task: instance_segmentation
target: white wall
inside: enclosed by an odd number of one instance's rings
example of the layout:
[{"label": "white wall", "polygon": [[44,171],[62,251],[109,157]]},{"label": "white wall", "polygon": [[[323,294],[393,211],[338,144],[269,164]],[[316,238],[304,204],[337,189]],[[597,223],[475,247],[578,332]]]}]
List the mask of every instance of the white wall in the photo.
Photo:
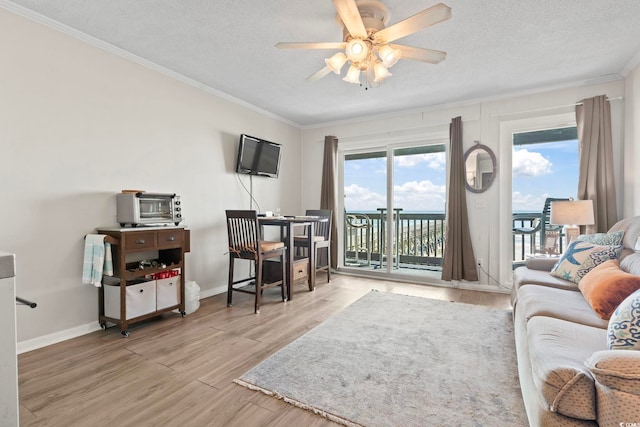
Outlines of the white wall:
[{"label": "white wall", "polygon": [[274,210],[279,207],[285,213],[300,213],[301,131],[283,122],[222,99],[0,8],[2,66],[0,70],[0,175],[3,197],[0,231],[0,249],[17,254],[17,295],[39,303],[35,310],[18,307],[18,341],[52,339],[98,327],[98,295],[96,287],[81,284],[83,237],[99,226],[115,226],[115,194],[126,188],[178,193],[182,196],[186,223],[191,230],[191,253],[186,256],[186,280],[196,280],[205,294],[226,287],[228,261],[224,209],[249,208],[249,197],[241,187],[240,178],[249,188],[249,178],[233,173],[239,134],[246,133],[284,144],[280,179],[254,178],[254,193],[262,210]]},{"label": "white wall", "polygon": [[[321,163],[316,160],[322,157],[323,135],[334,135],[338,137],[340,146],[347,147],[357,144],[361,147],[369,139],[374,144],[383,140],[391,141],[428,140],[443,134],[448,136],[448,128],[452,117],[461,116],[463,123],[463,140],[465,151],[477,140],[493,149],[498,159],[498,177],[490,189],[482,194],[467,193],[467,199],[474,252],[476,257],[485,259],[485,268],[506,288],[510,287],[511,192],[511,136],[504,137],[501,132],[509,123],[522,120],[544,121],[545,117],[557,115],[571,116],[575,121],[575,103],[585,98],[604,94],[613,99],[624,97],[624,80],[588,86],[579,86],[497,100],[473,103],[456,107],[420,111],[356,122],[331,124],[303,131],[303,162],[306,166],[303,170],[303,205],[311,205],[319,198],[320,184],[316,177],[321,174]],[[619,191],[620,207],[627,206],[630,196],[624,193],[622,184],[624,100],[611,100],[615,165]],[[494,286],[495,282],[482,273],[480,284]],[[438,283],[438,280],[428,277],[427,282]]]}]

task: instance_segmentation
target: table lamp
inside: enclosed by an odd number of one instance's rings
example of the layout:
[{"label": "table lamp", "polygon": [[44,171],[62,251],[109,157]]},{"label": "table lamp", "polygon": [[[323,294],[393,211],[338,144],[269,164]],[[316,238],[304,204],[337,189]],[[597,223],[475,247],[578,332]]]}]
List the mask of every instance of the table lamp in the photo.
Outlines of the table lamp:
[{"label": "table lamp", "polygon": [[590,225],[594,224],[593,200],[577,200],[575,201],[557,201],[551,202],[551,207],[550,224],[555,225],[565,225],[565,234],[567,238],[567,243],[569,243],[580,234],[579,225]]}]

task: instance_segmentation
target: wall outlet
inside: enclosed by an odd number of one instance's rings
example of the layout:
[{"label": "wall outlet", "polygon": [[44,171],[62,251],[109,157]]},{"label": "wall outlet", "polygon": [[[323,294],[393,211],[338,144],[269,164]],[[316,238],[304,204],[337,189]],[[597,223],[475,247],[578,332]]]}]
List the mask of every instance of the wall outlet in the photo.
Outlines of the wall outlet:
[{"label": "wall outlet", "polygon": [[481,258],[477,258],[477,266],[482,267],[483,265],[483,259]]}]

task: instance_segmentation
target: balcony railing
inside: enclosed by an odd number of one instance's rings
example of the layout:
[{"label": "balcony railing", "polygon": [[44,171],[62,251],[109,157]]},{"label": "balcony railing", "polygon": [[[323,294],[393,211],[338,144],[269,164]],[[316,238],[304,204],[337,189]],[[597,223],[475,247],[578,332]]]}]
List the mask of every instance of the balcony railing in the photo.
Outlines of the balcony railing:
[{"label": "balcony railing", "polygon": [[[395,227],[392,257],[386,253],[386,241],[387,235],[386,212],[383,208],[376,212],[354,211],[345,212],[346,218],[344,226],[344,265],[378,268],[388,262],[394,262],[394,267],[439,270],[442,264],[445,242],[445,213],[427,213],[395,211],[393,218]],[[541,245],[539,232],[531,234],[513,233],[513,243],[512,260],[515,266],[522,262]],[[540,212],[526,212],[522,213],[514,213],[512,219],[512,229],[516,227],[534,227],[541,216]]]},{"label": "balcony railing", "polygon": [[347,218],[344,231],[345,241],[345,265],[353,265],[379,267],[386,262],[392,261],[396,267],[436,269],[441,268],[444,246],[445,213],[406,213],[399,210],[394,213],[393,219],[395,226],[393,246],[393,253],[390,258],[386,252],[386,211],[380,208],[377,212],[346,212]]}]

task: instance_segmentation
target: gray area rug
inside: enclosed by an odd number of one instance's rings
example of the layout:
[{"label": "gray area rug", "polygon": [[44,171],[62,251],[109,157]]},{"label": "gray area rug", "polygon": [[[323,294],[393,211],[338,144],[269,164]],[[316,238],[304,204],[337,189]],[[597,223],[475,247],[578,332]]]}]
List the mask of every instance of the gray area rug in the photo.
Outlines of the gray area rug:
[{"label": "gray area rug", "polygon": [[372,291],[336,315],[282,349],[246,373],[236,383],[269,394],[348,426],[528,426],[518,381],[511,311],[381,292]]}]

